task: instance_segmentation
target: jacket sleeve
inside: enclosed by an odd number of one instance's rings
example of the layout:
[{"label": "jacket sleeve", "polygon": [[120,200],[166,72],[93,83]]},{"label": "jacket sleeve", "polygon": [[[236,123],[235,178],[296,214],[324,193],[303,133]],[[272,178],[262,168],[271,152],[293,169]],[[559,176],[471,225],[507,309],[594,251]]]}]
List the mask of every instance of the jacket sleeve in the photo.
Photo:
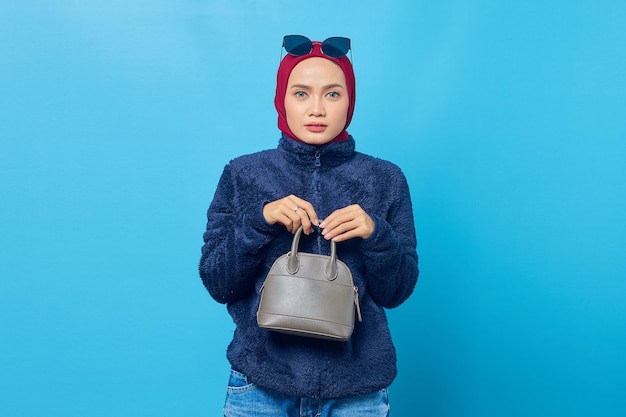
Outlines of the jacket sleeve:
[{"label": "jacket sleeve", "polygon": [[372,216],[376,225],[374,233],[361,244],[367,277],[368,293],[376,303],[386,308],[396,307],[406,300],[412,293],[419,275],[415,230],[411,199],[407,182],[403,174],[399,171],[395,183],[396,191],[394,201],[386,218],[378,216]]},{"label": "jacket sleeve", "polygon": [[199,271],[203,283],[213,298],[220,303],[229,303],[237,300],[254,291],[255,278],[259,273],[264,257],[262,253],[279,228],[266,222],[262,214],[263,201],[252,205],[238,204],[236,180],[233,176],[231,165],[227,165],[224,170],[220,179],[212,202],[208,210],[206,231],[203,236],[204,243],[202,247]]}]

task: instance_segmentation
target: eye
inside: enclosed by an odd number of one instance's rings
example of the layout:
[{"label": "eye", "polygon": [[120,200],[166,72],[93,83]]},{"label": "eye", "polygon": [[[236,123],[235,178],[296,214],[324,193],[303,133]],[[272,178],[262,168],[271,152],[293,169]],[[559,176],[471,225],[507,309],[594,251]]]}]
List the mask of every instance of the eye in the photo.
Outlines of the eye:
[{"label": "eye", "polygon": [[297,98],[305,98],[307,94],[305,91],[299,90],[294,93],[294,96]]},{"label": "eye", "polygon": [[327,93],[327,96],[332,99],[336,99],[340,97],[340,95],[339,93],[335,91],[332,91]]}]

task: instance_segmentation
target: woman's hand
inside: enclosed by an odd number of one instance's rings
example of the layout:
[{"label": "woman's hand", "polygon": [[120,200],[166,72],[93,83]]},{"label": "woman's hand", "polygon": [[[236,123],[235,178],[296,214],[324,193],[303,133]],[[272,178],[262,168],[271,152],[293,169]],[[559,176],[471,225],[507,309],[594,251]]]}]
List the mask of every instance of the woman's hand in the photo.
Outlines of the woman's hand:
[{"label": "woman's hand", "polygon": [[319,220],[312,205],[308,202],[294,195],[290,195],[283,198],[266,204],[263,208],[263,215],[268,224],[281,224],[285,226],[290,233],[295,233],[302,224],[304,233],[308,235],[314,231],[313,226],[319,226]]},{"label": "woman's hand", "polygon": [[369,238],[372,234],[375,228],[375,224],[371,217],[357,204],[355,204],[335,211],[324,220],[319,226],[323,229],[322,234],[327,240],[332,240],[339,242],[358,237],[365,239]]}]

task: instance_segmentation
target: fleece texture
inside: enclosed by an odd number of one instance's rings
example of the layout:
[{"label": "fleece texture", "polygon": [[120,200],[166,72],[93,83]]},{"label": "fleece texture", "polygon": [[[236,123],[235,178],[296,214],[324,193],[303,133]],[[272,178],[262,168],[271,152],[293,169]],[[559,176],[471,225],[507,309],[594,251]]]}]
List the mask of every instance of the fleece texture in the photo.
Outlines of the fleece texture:
[{"label": "fleece texture", "polygon": [[[233,369],[246,374],[251,382],[293,396],[315,398],[341,398],[373,392],[390,385],[397,373],[396,355],[384,309],[398,306],[412,293],[418,278],[418,262],[412,207],[406,178],[396,165],[355,151],[355,142],[351,136],[346,141],[330,143],[320,147],[292,140],[283,135],[277,148],[235,158],[225,167],[209,210],[199,269],[203,283],[214,299],[225,304],[237,327],[226,353]],[[358,203],[375,221],[375,231],[369,239],[354,239],[337,244],[337,256],[350,268],[359,293],[363,322],[356,321],[353,335],[348,342],[326,341],[272,332],[258,327],[256,318],[261,286],[273,262],[281,255],[289,251],[293,235],[282,225],[270,225],[263,219],[262,208],[265,203],[281,199],[291,193],[310,202],[321,220],[337,209]],[[301,238],[299,249],[304,252],[330,254],[330,244],[318,232]]]}]

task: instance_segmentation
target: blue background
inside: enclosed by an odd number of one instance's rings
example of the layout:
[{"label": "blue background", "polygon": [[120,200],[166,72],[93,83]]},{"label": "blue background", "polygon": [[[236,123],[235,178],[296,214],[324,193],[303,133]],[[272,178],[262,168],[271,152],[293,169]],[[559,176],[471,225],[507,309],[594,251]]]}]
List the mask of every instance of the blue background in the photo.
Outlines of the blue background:
[{"label": "blue background", "polygon": [[358,90],[356,114],[350,129],[360,151],[389,159],[402,167],[410,182],[419,244],[421,277],[413,297],[388,314],[399,356],[400,374],[390,389],[394,416],[623,416],[626,411],[626,81],[626,2],[601,0],[501,2],[493,0],[455,1],[215,1],[185,0],[0,1],[0,416],[221,416],[228,368],[225,353],[233,325],[224,308],[207,295],[196,272],[206,212],[223,166],[234,156],[276,146],[279,137],[272,97],[282,35],[294,33],[320,39],[335,35],[352,37]]}]

